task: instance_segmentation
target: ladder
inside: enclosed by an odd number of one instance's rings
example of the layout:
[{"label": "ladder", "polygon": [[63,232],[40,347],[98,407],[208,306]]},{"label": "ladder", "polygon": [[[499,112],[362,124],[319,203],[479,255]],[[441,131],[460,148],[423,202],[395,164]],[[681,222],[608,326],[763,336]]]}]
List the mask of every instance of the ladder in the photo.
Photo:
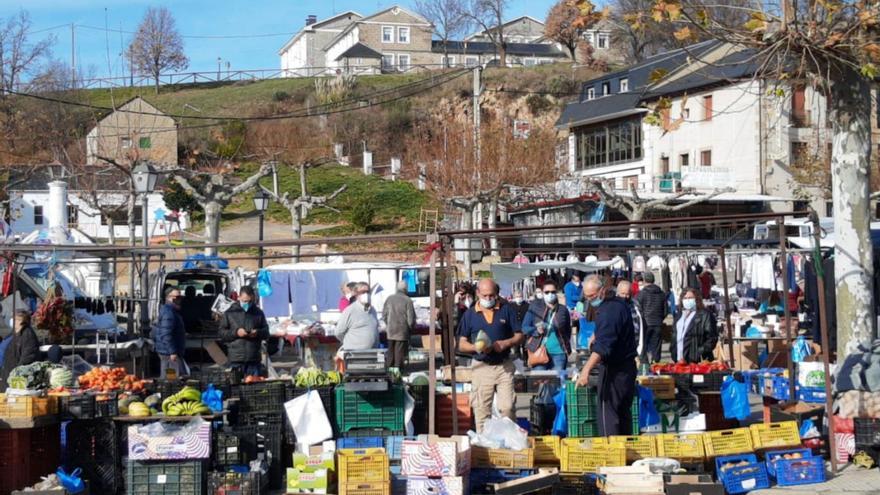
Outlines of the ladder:
[{"label": "ladder", "polygon": [[418,242],[422,244],[426,243],[427,235],[438,232],[439,222],[439,210],[435,209],[427,209],[422,208],[420,212],[419,229],[419,233],[425,236]]}]

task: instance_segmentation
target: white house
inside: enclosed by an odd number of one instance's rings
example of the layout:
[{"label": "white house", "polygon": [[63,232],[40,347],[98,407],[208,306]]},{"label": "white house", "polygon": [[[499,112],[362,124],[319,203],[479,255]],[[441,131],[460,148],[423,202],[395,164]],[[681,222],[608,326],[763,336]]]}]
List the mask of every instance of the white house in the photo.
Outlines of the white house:
[{"label": "white house", "polygon": [[[88,179],[67,174],[62,166],[46,166],[35,169],[13,168],[10,177],[10,226],[13,236],[21,238],[36,230],[49,227],[50,216],[49,208],[53,181],[68,182],[66,218],[65,226],[72,228],[93,239],[106,240],[110,238],[109,218],[91,206],[95,203],[90,199],[93,191],[102,205],[120,205],[127,204],[129,196],[127,179],[114,169],[97,167],[102,171],[89,175]],[[165,220],[165,215],[171,211],[164,204],[160,181],[155,192],[148,195],[148,216],[147,233],[151,236],[165,236],[169,230],[176,234],[178,230]],[[126,208],[112,211],[115,239],[127,238],[129,234]],[[136,238],[142,238],[142,198],[137,198],[134,215]],[[189,224],[188,216],[184,213],[180,218],[180,227],[185,230]]]},{"label": "white house", "polygon": [[301,77],[322,75],[331,62],[335,65],[335,60],[328,60],[326,46],[352,24],[364,17],[353,11],[347,11],[319,21],[315,15],[309,15],[306,20],[306,25],[280,48],[278,53],[284,75],[288,77]]}]

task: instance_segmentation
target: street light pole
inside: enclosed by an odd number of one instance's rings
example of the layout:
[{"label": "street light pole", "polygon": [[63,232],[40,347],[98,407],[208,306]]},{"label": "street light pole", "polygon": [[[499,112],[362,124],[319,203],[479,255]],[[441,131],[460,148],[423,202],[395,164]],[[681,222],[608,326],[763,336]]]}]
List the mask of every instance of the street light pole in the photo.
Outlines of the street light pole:
[{"label": "street light pole", "polygon": [[264,229],[264,215],[269,203],[269,196],[261,186],[259,186],[253,197],[255,210],[259,211],[259,232],[258,261],[258,267],[262,270],[264,263],[264,249],[263,245]]},{"label": "street light pole", "polygon": [[258,250],[258,268],[262,270],[264,263],[264,249],[263,245],[264,235],[264,212],[260,210],[259,217],[259,242],[260,242]]},{"label": "street light pole", "polygon": [[[132,179],[135,193],[142,196],[142,235],[144,248],[141,277],[140,320],[140,333],[142,338],[146,336],[150,325],[149,310],[149,253],[148,220],[149,222],[148,207],[149,195],[155,188],[159,175],[155,168],[145,162],[141,162],[132,169]],[[148,367],[144,359],[144,370]]]}]

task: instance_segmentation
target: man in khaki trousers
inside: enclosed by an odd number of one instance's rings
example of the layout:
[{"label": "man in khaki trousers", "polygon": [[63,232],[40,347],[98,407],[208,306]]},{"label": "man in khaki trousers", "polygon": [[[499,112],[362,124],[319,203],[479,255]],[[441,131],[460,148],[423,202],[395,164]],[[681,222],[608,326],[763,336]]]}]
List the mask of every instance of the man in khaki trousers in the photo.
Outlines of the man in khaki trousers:
[{"label": "man in khaki trousers", "polygon": [[491,416],[493,399],[497,392],[497,406],[502,415],[516,422],[515,409],[514,374],[515,370],[510,351],[522,343],[524,339],[515,308],[498,297],[497,285],[490,279],[484,279],[479,282],[477,289],[478,302],[462,315],[457,329],[459,337],[459,351],[473,355],[471,404],[473,408],[478,432],[482,430],[483,424]]}]

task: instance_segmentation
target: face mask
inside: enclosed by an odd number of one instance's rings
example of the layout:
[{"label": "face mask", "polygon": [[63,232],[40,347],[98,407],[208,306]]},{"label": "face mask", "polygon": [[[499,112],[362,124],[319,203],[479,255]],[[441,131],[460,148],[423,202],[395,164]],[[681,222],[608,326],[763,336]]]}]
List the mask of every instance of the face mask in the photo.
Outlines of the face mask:
[{"label": "face mask", "polygon": [[598,308],[602,303],[603,302],[602,299],[598,298],[595,299],[591,301],[590,300],[590,305],[594,308]]},{"label": "face mask", "polygon": [[515,297],[517,298],[513,298],[513,302],[516,304],[521,304],[523,301],[524,300],[520,297]]},{"label": "face mask", "polygon": [[557,295],[554,293],[545,293],[544,296],[544,301],[549,304],[551,304],[551,305],[555,303],[557,299]]},{"label": "face mask", "polygon": [[369,304],[370,300],[369,294],[367,293],[363,293],[358,296],[358,301],[365,306]]},{"label": "face mask", "polygon": [[463,305],[466,307],[470,307],[473,303],[474,302],[470,299],[464,299],[463,301]]},{"label": "face mask", "polygon": [[485,299],[481,298],[480,303],[482,307],[486,309],[493,308],[495,305],[495,301],[494,297],[492,298]]},{"label": "face mask", "polygon": [[543,300],[544,298],[544,296],[542,292],[536,292],[534,297],[535,297],[536,300]]},{"label": "face mask", "polygon": [[241,302],[240,304],[242,308],[245,312],[248,311],[251,305],[251,303],[249,302]]},{"label": "face mask", "polygon": [[575,283],[574,281],[574,285],[578,287],[580,287],[581,283],[580,281],[576,281]]},{"label": "face mask", "polygon": [[692,310],[696,308],[696,300],[694,299],[683,299],[682,302],[683,308],[686,310]]}]

